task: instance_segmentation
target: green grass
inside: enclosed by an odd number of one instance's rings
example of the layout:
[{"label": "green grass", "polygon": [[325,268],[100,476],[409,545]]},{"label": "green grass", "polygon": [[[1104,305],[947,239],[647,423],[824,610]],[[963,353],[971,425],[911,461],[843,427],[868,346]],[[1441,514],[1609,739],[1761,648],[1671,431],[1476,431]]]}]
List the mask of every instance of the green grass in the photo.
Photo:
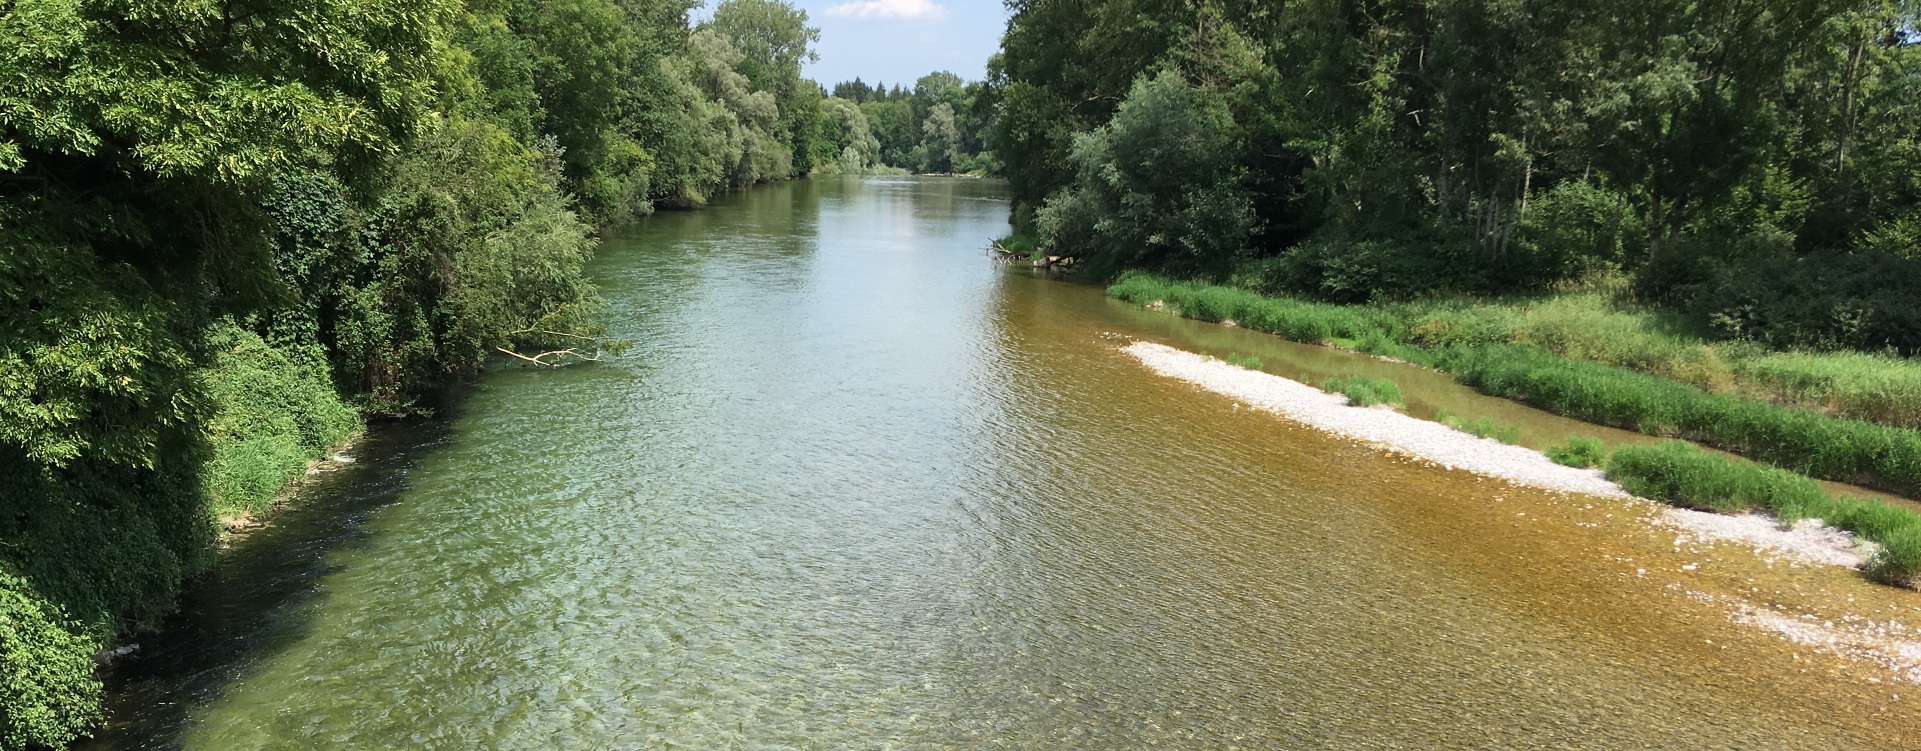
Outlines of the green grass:
[{"label": "green grass", "polygon": [[1033,235],[1014,233],[994,240],[991,244],[993,248],[1011,257],[1036,258],[1040,252],[1039,242]]},{"label": "green grass", "polygon": [[1187,317],[1216,321],[1232,319],[1241,325],[1309,343],[1334,343],[1370,353],[1419,362],[1420,350],[1455,345],[1527,344],[1569,359],[1634,370],[1714,392],[1740,395],[1890,426],[1921,429],[1921,361],[1868,353],[1776,352],[1742,342],[1712,342],[1683,321],[1623,303],[1623,285],[1616,279],[1544,298],[1519,300],[1436,299],[1362,307],[1333,305],[1262,295],[1242,289],[1183,282],[1136,272],[1124,275],[1108,290],[1111,296],[1145,305],[1160,301]]},{"label": "green grass", "polygon": [[1438,415],[1439,420],[1457,430],[1468,433],[1480,438],[1492,438],[1506,444],[1518,444],[1520,437],[1520,429],[1518,425],[1500,423],[1485,416],[1472,420],[1458,417],[1445,410],[1441,410]]},{"label": "green grass", "polygon": [[1477,347],[1451,347],[1437,354],[1436,365],[1484,393],[1520,400],[1546,410],[1586,421],[1661,436],[1685,438],[1797,472],[1831,480],[1860,484],[1906,495],[1921,495],[1921,435],[1911,430],[1873,424],[1701,389],[1636,371],[1562,358],[1533,347],[1522,345],[1489,345]]},{"label": "green grass", "polygon": [[[1721,356],[1741,348],[1702,349],[1652,314],[1628,314],[1606,308],[1597,292],[1523,306],[1433,302],[1373,308],[1346,307],[1264,296],[1240,289],[1179,282],[1131,272],[1108,289],[1111,296],[1143,304],[1162,302],[1181,314],[1206,320],[1234,319],[1241,325],[1305,342],[1333,342],[1450,372],[1470,387],[1573,418],[1665,437],[1682,437],[1808,475],[1921,497],[1921,435],[1910,429],[1835,416],[1710,388],[1728,368]],[[1819,383],[1865,400],[1868,393],[1885,393],[1884,412],[1897,415],[1909,403],[1921,403],[1921,388],[1909,388],[1901,373],[1921,372],[1921,365],[1865,355],[1791,355],[1748,352],[1737,359],[1752,370],[1771,363],[1778,370],[1771,383],[1788,383],[1799,377],[1796,393],[1814,394]],[[1572,359],[1544,346],[1590,359]],[[1650,373],[1662,367],[1672,371],[1668,377]],[[1678,378],[1707,382],[1706,388]]]},{"label": "green grass", "polygon": [[1851,498],[1833,498],[1809,477],[1756,463],[1714,455],[1683,441],[1664,441],[1653,446],[1625,446],[1616,450],[1606,464],[1608,476],[1634,494],[1685,507],[1732,514],[1755,509],[1772,513],[1785,524],[1810,517],[1877,543],[1881,548],[1863,569],[1872,579],[1902,585],[1921,573],[1921,514],[1881,502]]},{"label": "green grass", "polygon": [[1863,353],[1833,353],[1769,352],[1746,357],[1735,363],[1745,388],[1777,400],[1823,408],[1830,412],[1877,423],[1915,428],[1921,427],[1921,365],[1910,359]]},{"label": "green grass", "polygon": [[1262,361],[1258,357],[1252,356],[1242,356],[1237,353],[1230,353],[1224,360],[1231,364],[1248,369],[1257,370],[1261,369],[1263,365]]},{"label": "green grass", "polygon": [[1579,436],[1570,436],[1563,444],[1547,448],[1544,452],[1550,460],[1565,466],[1581,468],[1605,466],[1609,455],[1603,443],[1598,439]]},{"label": "green grass", "polygon": [[360,416],[338,397],[319,352],[300,353],[269,345],[253,333],[230,325],[217,328],[211,338],[218,352],[206,378],[217,409],[212,424],[214,455],[207,468],[206,480],[216,515],[231,516],[255,512],[270,506],[287,486],[302,476],[309,460],[318,459],[330,448],[344,442],[361,428]]},{"label": "green grass", "polygon": [[1387,317],[1359,309],[1265,296],[1235,288],[1174,282],[1147,274],[1128,273],[1107,289],[1110,296],[1143,305],[1161,301],[1182,316],[1217,322],[1231,320],[1244,327],[1277,334],[1289,339],[1310,343],[1322,343],[1336,338],[1355,339],[1375,330]]},{"label": "green grass", "polygon": [[1345,378],[1330,378],[1322,384],[1322,389],[1331,393],[1340,393],[1346,396],[1351,406],[1366,407],[1384,404],[1395,405],[1402,405],[1402,394],[1399,385],[1390,379],[1350,376]]}]

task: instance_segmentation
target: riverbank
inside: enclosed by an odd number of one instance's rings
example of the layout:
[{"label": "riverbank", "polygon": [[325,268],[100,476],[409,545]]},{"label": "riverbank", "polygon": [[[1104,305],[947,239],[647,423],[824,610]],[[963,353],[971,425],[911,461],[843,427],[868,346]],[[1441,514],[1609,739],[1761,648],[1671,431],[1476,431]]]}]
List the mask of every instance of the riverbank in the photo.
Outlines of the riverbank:
[{"label": "riverbank", "polygon": [[1671,380],[1707,391],[1742,396],[1878,424],[1912,428],[1921,427],[1921,361],[1868,353],[1774,351],[1744,342],[1712,341],[1691,330],[1687,322],[1621,302],[1619,284],[1604,283],[1544,297],[1507,300],[1495,299],[1439,298],[1361,306],[1338,305],[1260,294],[1236,287],[1187,282],[1138,272],[1126,274],[1109,288],[1109,295],[1143,305],[1161,301],[1187,316],[1212,321],[1231,320],[1304,341],[1326,340],[1356,349],[1395,343],[1429,347],[1504,344],[1529,345],[1571,360],[1618,367]]},{"label": "riverbank", "polygon": [[[1738,545],[1765,559],[1784,559],[1795,565],[1860,569],[1877,555],[1878,545],[1813,519],[1803,518],[1784,524],[1778,518],[1754,513],[1727,515],[1673,507],[1631,493],[1599,469],[1563,466],[1542,453],[1404,414],[1388,406],[1350,406],[1348,397],[1233,363],[1150,342],[1136,341],[1120,349],[1154,372],[1236,400],[1236,409],[1244,405],[1320,430],[1351,438],[1422,462],[1536,488],[1627,501],[1647,525],[1675,533],[1675,548],[1695,550],[1719,543]],[[1745,602],[1726,602],[1731,619],[1766,630],[1798,644],[1879,664],[1902,680],[1921,684],[1921,645],[1898,623],[1844,621],[1841,625]],[[1727,598],[1691,592],[1690,598],[1714,600]]]},{"label": "riverbank", "polygon": [[[1364,407],[1350,406],[1348,397],[1267,373],[1155,343],[1135,342],[1122,350],[1160,375],[1176,378],[1303,424],[1364,442],[1432,464],[1548,490],[1618,498],[1635,497],[1600,469],[1572,467],[1554,462],[1542,452],[1475,435],[1441,423],[1418,419],[1385,406]],[[1668,524],[1711,539],[1744,542],[1815,564],[1859,568],[1874,549],[1851,536],[1809,519],[1786,527],[1759,516],[1735,517],[1663,507],[1661,517]]]},{"label": "riverbank", "polygon": [[1698,387],[1624,367],[1563,357],[1531,344],[1509,342],[1499,335],[1469,335],[1413,325],[1388,308],[1350,307],[1260,295],[1241,289],[1175,281],[1132,272],[1107,289],[1110,296],[1195,319],[1239,325],[1309,344],[1329,344],[1439,370],[1484,393],[1520,401],[1563,416],[1658,437],[1679,437],[1821,479],[1865,486],[1911,498],[1921,496],[1921,433],[1895,426],[1845,418]]}]

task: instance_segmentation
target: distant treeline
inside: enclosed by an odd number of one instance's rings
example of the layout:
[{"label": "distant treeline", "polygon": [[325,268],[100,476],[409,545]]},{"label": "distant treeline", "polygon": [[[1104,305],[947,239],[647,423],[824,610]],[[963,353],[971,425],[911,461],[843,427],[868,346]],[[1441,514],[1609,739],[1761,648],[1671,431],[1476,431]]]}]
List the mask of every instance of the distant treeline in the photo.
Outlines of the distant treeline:
[{"label": "distant treeline", "polygon": [[885,166],[925,173],[961,173],[998,174],[1001,168],[990,144],[995,117],[994,102],[984,82],[965,82],[955,74],[942,71],[918,79],[910,92],[897,84],[891,90],[882,82],[870,86],[859,78],[833,86],[832,98],[854,104],[866,123],[877,147],[877,162]]},{"label": "distant treeline", "polygon": [[846,126],[860,108],[835,106],[800,70],[818,36],[803,12],[779,0],[722,0],[706,22],[690,26],[691,0],[252,0],[206,4],[141,0],[20,0],[0,4],[0,580],[0,750],[64,746],[97,721],[100,688],[91,654],[126,629],[152,625],[172,609],[178,584],[208,565],[221,518],[260,510],[319,457],[359,430],[362,414],[417,414],[428,396],[508,352],[555,362],[596,349],[595,293],[583,274],[597,231],[663,208],[697,207],[718,193],[830,166],[868,169],[881,155]]},{"label": "distant treeline", "polygon": [[1346,302],[1429,294],[1529,292],[1584,278],[1626,274],[1637,299],[1682,311],[1720,335],[1784,346],[1921,352],[1921,42],[1915,5],[1895,0],[1626,0],[1598,3],[1498,0],[1296,0],[1291,2],[1120,0],[1010,0],[1013,17],[985,89],[999,111],[993,142],[1017,198],[1017,229],[1034,234],[1054,253],[1085,257],[1102,273],[1135,266]]}]

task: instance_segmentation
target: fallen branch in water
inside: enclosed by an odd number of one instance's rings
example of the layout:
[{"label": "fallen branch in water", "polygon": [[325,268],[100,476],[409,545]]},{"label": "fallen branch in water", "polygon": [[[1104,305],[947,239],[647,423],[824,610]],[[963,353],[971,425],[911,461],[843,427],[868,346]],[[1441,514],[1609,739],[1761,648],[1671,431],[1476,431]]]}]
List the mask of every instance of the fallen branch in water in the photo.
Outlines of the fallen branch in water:
[{"label": "fallen branch in water", "polygon": [[[568,364],[565,358],[572,358],[578,362],[600,362],[603,354],[597,350],[592,355],[586,355],[573,348],[545,352],[531,356],[525,355],[497,345],[496,350],[502,353],[527,362],[551,368],[558,368]],[[549,362],[543,359],[551,356],[558,356],[563,359],[558,362]]]}]

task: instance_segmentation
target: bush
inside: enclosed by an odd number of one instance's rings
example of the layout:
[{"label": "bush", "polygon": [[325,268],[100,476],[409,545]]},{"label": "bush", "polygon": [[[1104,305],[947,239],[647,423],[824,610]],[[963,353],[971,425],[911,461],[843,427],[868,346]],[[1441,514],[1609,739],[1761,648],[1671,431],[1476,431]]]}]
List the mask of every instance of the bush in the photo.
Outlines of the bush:
[{"label": "bush", "polygon": [[91,655],[96,641],[69,629],[23,580],[0,570],[0,688],[0,749],[62,748],[87,729],[98,711],[101,685],[95,679]]},{"label": "bush", "polygon": [[1554,462],[1567,466],[1581,468],[1602,466],[1607,462],[1608,453],[1603,443],[1598,439],[1579,436],[1569,436],[1565,443],[1545,449],[1545,454]]},{"label": "bush", "polygon": [[1713,269],[1712,278],[1689,289],[1699,294],[1688,304],[1700,314],[1713,322],[1723,335],[1763,342],[1773,346],[1821,349],[1895,350],[1905,355],[1921,354],[1921,256],[1896,254],[1873,249],[1862,249],[1851,252],[1823,252],[1801,258],[1789,253]]},{"label": "bush", "polygon": [[210,425],[214,448],[213,459],[206,471],[215,514],[231,515],[255,511],[269,505],[288,484],[301,476],[308,462],[351,437],[361,426],[360,417],[337,395],[325,366],[324,355],[315,349],[301,354],[268,345],[261,337],[228,321],[214,327],[208,338],[218,352],[206,378],[217,410]]},{"label": "bush", "polygon": [[1366,407],[1383,404],[1398,405],[1402,404],[1402,395],[1398,384],[1388,379],[1370,378],[1358,376],[1351,376],[1346,378],[1334,378],[1326,380],[1322,387],[1324,391],[1341,393],[1346,396],[1351,406]]},{"label": "bush", "polygon": [[1194,271],[1217,269],[1241,254],[1254,227],[1254,213],[1242,181],[1245,170],[1236,162],[1240,147],[1232,114],[1215,91],[1188,86],[1177,73],[1138,79],[1107,125],[1076,137],[1070,158],[1077,172],[1073,183],[1049,198],[1037,214],[1038,229],[1050,254],[1086,258],[1093,273],[1110,273],[1137,263]]}]

